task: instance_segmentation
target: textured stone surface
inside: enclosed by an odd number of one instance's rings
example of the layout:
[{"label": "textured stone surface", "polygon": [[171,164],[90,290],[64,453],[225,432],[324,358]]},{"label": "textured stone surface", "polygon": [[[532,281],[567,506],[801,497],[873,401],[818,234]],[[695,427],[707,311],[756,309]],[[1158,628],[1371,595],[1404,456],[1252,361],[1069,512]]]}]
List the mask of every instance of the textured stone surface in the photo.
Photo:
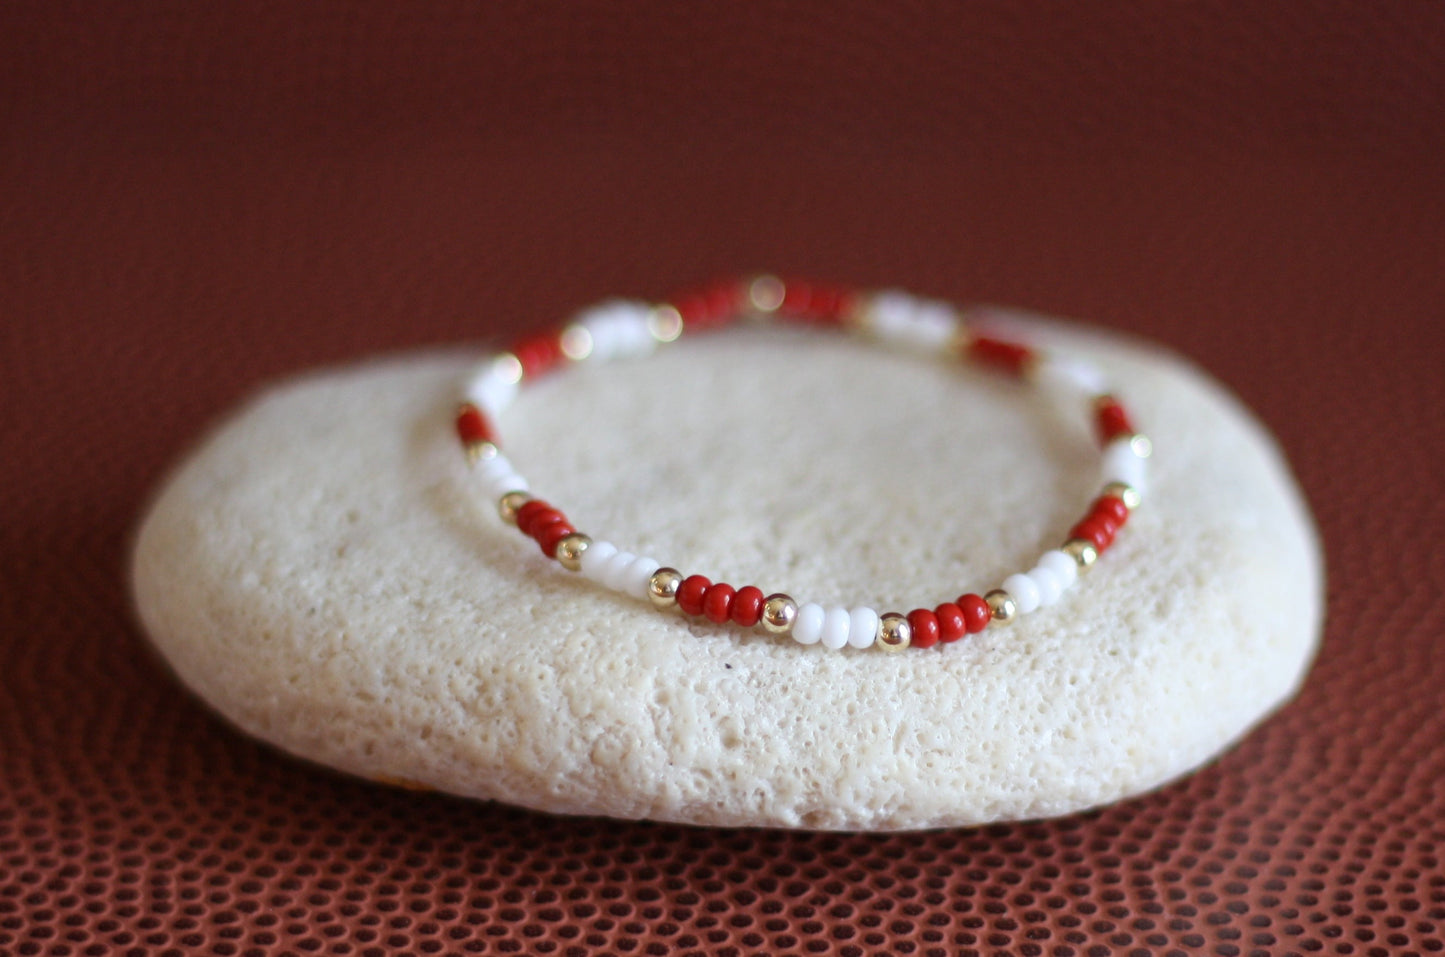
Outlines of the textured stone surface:
[{"label": "textured stone surface", "polygon": [[[411,356],[307,376],[260,395],[204,442],[168,483],[144,523],[135,552],[135,595],[148,632],[185,683],[240,727],[289,751],[353,773],[550,810],[709,824],[898,830],[1065,814],[1148,790],[1207,761],[1294,692],[1317,643],[1322,602],[1321,559],[1309,516],[1269,437],[1227,393],[1177,358],[1068,327],[1041,324],[1032,336],[1087,351],[1106,368],[1156,446],[1149,500],[1102,563],[1055,607],[947,648],[896,655],[825,650],[660,614],[560,570],[469,493],[449,422],[468,358]],[[584,530],[690,571],[813,600],[904,611],[991,587],[1056,542],[1094,492],[1096,452],[1082,425],[1025,387],[827,337],[746,331],[679,345],[639,364],[577,370],[527,390],[501,424],[511,459]]]}]

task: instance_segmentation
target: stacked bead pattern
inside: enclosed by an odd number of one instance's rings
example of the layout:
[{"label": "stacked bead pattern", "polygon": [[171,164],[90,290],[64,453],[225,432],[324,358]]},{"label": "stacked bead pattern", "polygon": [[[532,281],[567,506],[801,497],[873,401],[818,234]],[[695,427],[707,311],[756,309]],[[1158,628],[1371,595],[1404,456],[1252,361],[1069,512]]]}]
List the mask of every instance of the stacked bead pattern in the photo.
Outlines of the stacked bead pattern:
[{"label": "stacked bead pattern", "polygon": [[[661,305],[617,300],[586,309],[559,332],[524,339],[507,352],[488,357],[471,381],[456,420],[456,430],[477,481],[498,506],[500,517],[536,541],[545,556],[607,587],[687,615],[793,637],[801,645],[821,644],[829,649],[877,647],[889,652],[951,643],[1053,604],[1105,553],[1140,502],[1151,445],[1093,367],[1079,360],[1046,354],[1018,342],[973,333],[953,306],[895,291],[871,293],[765,276],[739,282],[720,283]],[[1046,551],[1031,570],[1006,577],[999,588],[903,614],[802,602],[749,585],[740,588],[681,571],[578,532],[563,512],[530,493],[530,486],[500,451],[493,421],[512,401],[520,384],[570,363],[640,357],[688,333],[717,329],[745,316],[851,330],[908,351],[967,359],[1010,375],[1058,385],[1092,404],[1094,424],[1102,450],[1102,490],[1059,548]]]}]

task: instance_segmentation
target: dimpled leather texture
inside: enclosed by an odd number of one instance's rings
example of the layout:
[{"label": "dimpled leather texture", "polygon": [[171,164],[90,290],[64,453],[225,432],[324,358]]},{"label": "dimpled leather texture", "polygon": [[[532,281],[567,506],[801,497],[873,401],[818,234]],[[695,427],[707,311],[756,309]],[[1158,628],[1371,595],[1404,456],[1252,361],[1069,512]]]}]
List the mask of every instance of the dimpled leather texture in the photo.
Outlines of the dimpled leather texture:
[{"label": "dimpled leather texture", "polygon": [[[0,954],[783,954],[1434,953],[1445,947],[1445,684],[1440,427],[1445,244],[1445,13],[1435,4],[1022,4],[982,4],[522,5],[84,6],[16,2],[0,11],[0,918]],[[663,296],[679,286],[758,268],[1082,317],[1174,347],[1234,389],[1281,440],[1325,539],[1330,595],[1322,653],[1299,698],[1200,774],[1134,801],[1052,822],[886,836],[715,830],[554,817],[347,779],[285,757],[234,732],[185,693],[150,653],[127,602],[125,561],[136,519],[160,478],[219,414],[264,383],[311,366],[540,328],[605,295]]]}]

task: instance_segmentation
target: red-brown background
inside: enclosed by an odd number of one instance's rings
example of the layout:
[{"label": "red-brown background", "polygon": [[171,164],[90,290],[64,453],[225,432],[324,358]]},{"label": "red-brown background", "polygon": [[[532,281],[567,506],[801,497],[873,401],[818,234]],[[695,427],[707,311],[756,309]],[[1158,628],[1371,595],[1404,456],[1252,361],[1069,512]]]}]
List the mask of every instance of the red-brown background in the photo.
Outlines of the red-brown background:
[{"label": "red-brown background", "polygon": [[[1445,699],[1441,405],[1445,402],[1445,8],[1437,4],[816,4],[5,5],[0,20],[0,850],[0,954],[18,953],[918,953],[1431,953],[1445,948]],[[606,294],[659,296],[693,281],[758,267],[1076,315],[1157,339],[1193,357],[1241,394],[1278,435],[1317,514],[1329,554],[1329,619],[1320,660],[1300,698],[1217,764],[1154,795],[1070,820],[898,837],[802,835],[559,819],[342,779],[241,738],[182,691],[148,652],[127,604],[127,542],[148,492],[205,425],[260,383],[308,366],[541,325]]]}]

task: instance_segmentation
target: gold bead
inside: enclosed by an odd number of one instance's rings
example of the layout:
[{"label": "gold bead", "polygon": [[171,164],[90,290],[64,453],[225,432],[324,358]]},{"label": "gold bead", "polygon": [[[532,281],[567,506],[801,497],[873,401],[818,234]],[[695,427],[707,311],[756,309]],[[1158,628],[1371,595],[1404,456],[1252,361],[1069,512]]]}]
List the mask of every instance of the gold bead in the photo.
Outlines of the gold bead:
[{"label": "gold bead", "polygon": [[1140,494],[1134,487],[1122,482],[1110,482],[1102,489],[1101,496],[1119,498],[1131,512],[1143,502]]},{"label": "gold bead", "polygon": [[663,304],[653,308],[648,315],[647,324],[650,333],[655,340],[660,343],[671,343],[680,337],[683,331],[684,322],[681,313],[672,305]]},{"label": "gold bead", "polygon": [[497,447],[492,441],[481,440],[465,444],[465,457],[469,465],[475,465],[482,461],[492,460],[500,453]]},{"label": "gold bead", "polygon": [[505,352],[496,355],[492,361],[492,374],[508,384],[516,384],[521,382],[524,373],[524,369],[518,357],[510,352]]},{"label": "gold bead", "polygon": [[748,287],[748,299],[752,309],[759,313],[768,314],[775,312],[783,304],[786,290],[783,282],[775,276],[765,275],[753,279]]},{"label": "gold bead", "polygon": [[885,652],[892,653],[905,649],[911,645],[911,626],[905,616],[897,613],[888,613],[880,616],[875,644]]},{"label": "gold bead", "polygon": [[501,497],[498,504],[498,512],[503,521],[509,524],[515,524],[518,509],[533,497],[525,491],[511,491]]},{"label": "gold bead", "polygon": [[1072,539],[1061,545],[1061,550],[1072,557],[1075,561],[1080,572],[1088,571],[1094,564],[1099,556],[1096,546],[1090,541],[1083,539]]},{"label": "gold bead", "polygon": [[565,568],[571,571],[580,571],[582,555],[592,543],[590,537],[581,533],[572,533],[558,541],[554,554],[555,559]]},{"label": "gold bead", "polygon": [[1017,617],[1017,605],[1013,598],[1004,589],[995,589],[990,591],[983,596],[990,609],[992,617],[992,623],[1001,625],[1011,623]]},{"label": "gold bead", "polygon": [[587,359],[593,351],[594,343],[590,330],[585,326],[578,324],[574,324],[565,328],[560,337],[560,349],[569,360],[580,361]]},{"label": "gold bead", "polygon": [[785,634],[790,630],[797,615],[798,608],[796,602],[786,594],[779,593],[768,596],[765,600],[762,609],[760,623],[764,630],[772,634]]},{"label": "gold bead", "polygon": [[670,609],[676,606],[676,594],[685,577],[677,570],[670,567],[661,567],[654,572],[649,580],[647,590],[649,599],[654,606],[660,609]]}]

